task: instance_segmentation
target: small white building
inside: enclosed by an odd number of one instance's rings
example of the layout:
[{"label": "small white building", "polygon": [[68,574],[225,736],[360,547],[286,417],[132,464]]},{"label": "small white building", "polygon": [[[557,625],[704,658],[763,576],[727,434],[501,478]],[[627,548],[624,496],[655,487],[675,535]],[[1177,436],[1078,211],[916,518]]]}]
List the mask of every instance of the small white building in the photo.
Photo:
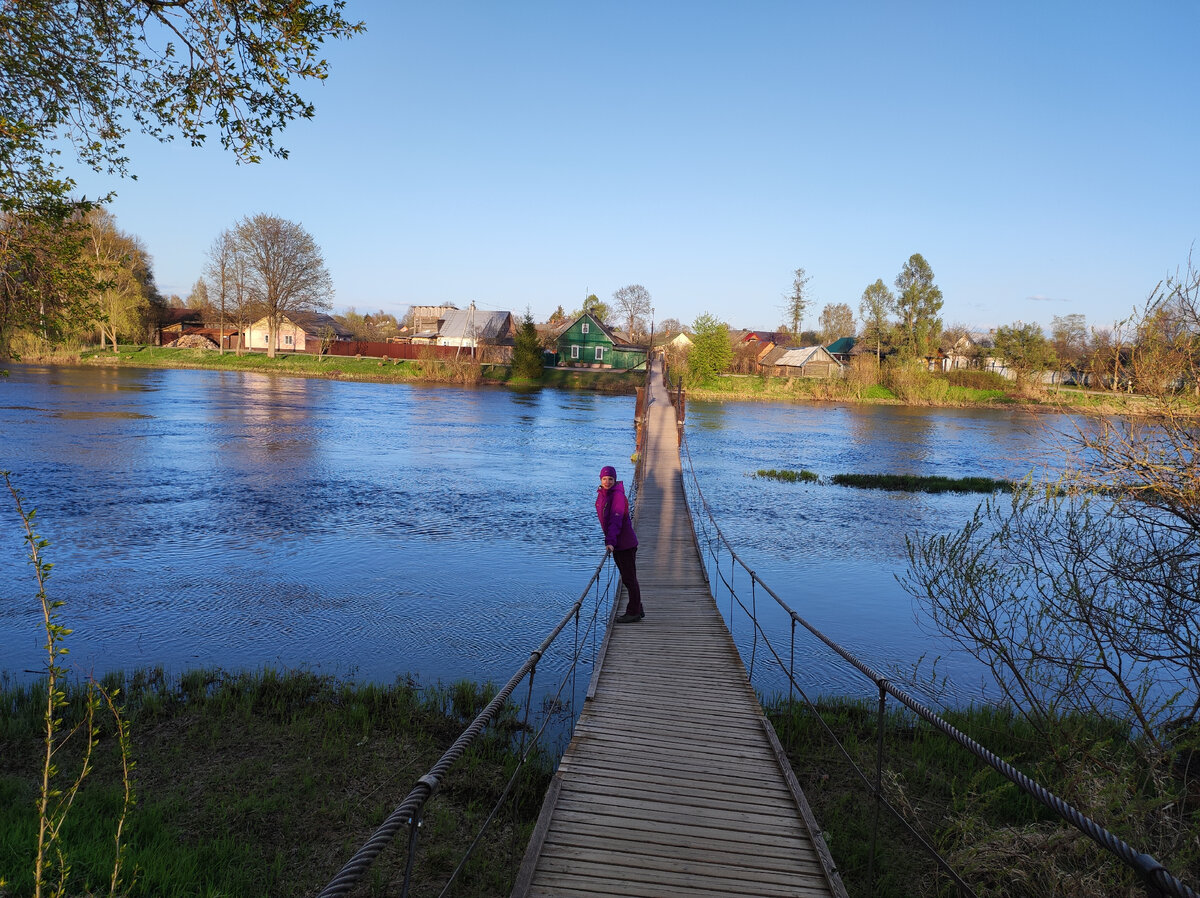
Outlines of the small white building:
[{"label": "small white building", "polygon": [[[319,313],[297,314],[295,322],[287,316],[282,317],[275,338],[276,351],[295,352],[318,352],[327,332],[335,341],[353,340],[353,334],[330,315]],[[242,334],[244,348],[265,350],[269,348],[269,332],[268,319],[264,317],[249,326]]]}]

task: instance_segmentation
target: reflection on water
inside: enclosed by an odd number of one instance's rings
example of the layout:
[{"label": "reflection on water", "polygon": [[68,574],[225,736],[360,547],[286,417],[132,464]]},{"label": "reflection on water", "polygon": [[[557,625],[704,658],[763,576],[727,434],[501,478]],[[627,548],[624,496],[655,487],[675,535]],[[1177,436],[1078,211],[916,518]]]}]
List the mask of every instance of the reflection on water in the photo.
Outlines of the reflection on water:
[{"label": "reflection on water", "polygon": [[[359,384],[226,372],[16,366],[0,388],[0,468],[10,469],[50,546],[52,596],[64,600],[73,664],[98,671],[149,665],[299,666],[381,680],[412,672],[425,681],[463,677],[504,681],[575,601],[600,557],[592,507],[597,469],[610,462],[628,480],[633,446],[633,399],[588,393]],[[955,527],[973,510],[978,497],[918,496],[786,483],[752,477],[759,468],[807,468],[823,476],[846,471],[1012,477],[1027,473],[1039,442],[1031,418],[1020,412],[690,402],[688,436],[705,493],[739,552],[797,610],[872,663],[903,665],[943,649],[915,622],[912,604],[893,579],[903,564],[904,532]],[[10,501],[0,502],[0,669],[19,676],[42,665],[36,591]],[[825,690],[847,688],[845,679],[815,660],[811,680]],[[964,681],[974,674],[961,664],[948,671]]]}]

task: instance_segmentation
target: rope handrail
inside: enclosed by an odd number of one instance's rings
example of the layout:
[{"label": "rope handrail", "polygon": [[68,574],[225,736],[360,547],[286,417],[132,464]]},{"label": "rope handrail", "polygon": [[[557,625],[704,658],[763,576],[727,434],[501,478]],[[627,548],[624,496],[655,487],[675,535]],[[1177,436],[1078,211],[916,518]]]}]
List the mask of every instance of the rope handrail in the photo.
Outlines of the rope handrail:
[{"label": "rope handrail", "polygon": [[428,772],[419,778],[416,784],[384,821],[319,894],[318,898],[333,898],[344,895],[355,885],[382,851],[392,840],[403,826],[413,820],[420,809],[438,789],[444,776],[507,702],[515,689],[536,667],[539,660],[572,619],[579,614],[593,584],[598,584],[602,572],[610,557],[606,554],[600,561],[580,596],[540,645],[535,648],[517,671],[444,753]]},{"label": "rope handrail", "polygon": [[[1165,867],[1149,854],[1139,851],[1058,796],[947,722],[935,712],[905,692],[806,620],[786,603],[737,553],[717,522],[699,484],[685,434],[681,432],[680,441],[682,452],[686,457],[693,487],[705,516],[732,559],[750,576],[752,583],[762,587],[791,618],[876,685],[880,691],[890,695],[932,726],[983,761],[1027,794],[1082,832],[1139,874],[1152,895],[1167,895],[1179,898],[1200,898],[1197,893],[1170,873]],[[718,567],[718,574],[732,594],[732,588]],[[691,511],[693,504],[685,489],[685,498]],[[789,681],[796,685],[793,675],[788,672]],[[756,630],[760,629],[755,617]]]}]

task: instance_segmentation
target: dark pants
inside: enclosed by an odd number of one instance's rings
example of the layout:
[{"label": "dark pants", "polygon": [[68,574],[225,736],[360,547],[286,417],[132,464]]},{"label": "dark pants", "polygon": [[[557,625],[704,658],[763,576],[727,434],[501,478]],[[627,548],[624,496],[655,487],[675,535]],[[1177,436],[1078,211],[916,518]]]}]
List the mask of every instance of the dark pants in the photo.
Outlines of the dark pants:
[{"label": "dark pants", "polygon": [[636,570],[636,547],[628,549],[614,550],[613,557],[628,594],[628,600],[625,614],[644,614],[641,599],[640,586],[638,582]]}]

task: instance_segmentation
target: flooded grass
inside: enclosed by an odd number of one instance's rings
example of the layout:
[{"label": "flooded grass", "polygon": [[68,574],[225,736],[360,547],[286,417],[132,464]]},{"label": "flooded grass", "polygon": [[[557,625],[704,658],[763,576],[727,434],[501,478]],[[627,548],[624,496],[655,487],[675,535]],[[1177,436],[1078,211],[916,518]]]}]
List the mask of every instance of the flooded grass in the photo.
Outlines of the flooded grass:
[{"label": "flooded grass", "polygon": [[[403,678],[390,685],[351,684],[305,672],[228,673],[199,669],[171,679],[159,669],[105,679],[108,686],[120,685],[132,732],[137,803],[126,825],[127,871],[138,871],[121,893],[131,896],[286,896],[317,893],[377,828],[494,694],[492,689],[465,682],[446,687],[421,688]],[[520,725],[511,711],[481,736],[444,778],[443,786],[425,807],[411,895],[437,895],[500,795],[518,763],[512,744]],[[44,686],[9,686],[0,692],[0,802],[0,894],[30,895],[37,831],[35,806]],[[93,767],[68,817],[64,838],[72,871],[70,894],[107,893],[113,858],[112,822],[120,805],[121,784],[112,733],[104,731]],[[550,759],[538,756],[528,765],[459,879],[454,895],[508,894],[551,775]],[[405,828],[366,873],[364,894],[398,894],[402,882],[408,834]],[[58,766],[70,770],[70,743]],[[81,699],[76,691],[67,718]]]},{"label": "flooded grass", "polygon": [[809,482],[814,483],[819,481],[818,475],[808,470],[793,470],[761,469],[756,472],[755,477],[773,479],[788,482]]},{"label": "flooded grass", "polygon": [[1012,492],[1014,485],[1012,481],[979,477],[952,478],[936,476],[898,475],[890,474],[834,474],[829,481],[836,485],[862,489],[873,489],[891,491],[934,493],[977,493]]},{"label": "flooded grass", "polygon": [[[1016,484],[1008,480],[976,477],[951,478],[939,476],[898,475],[880,474],[835,474],[828,478],[828,483],[855,488],[920,493],[977,493],[1012,492]],[[771,469],[760,469],[754,473],[755,477],[793,483],[821,483],[823,478],[809,470]]]}]

